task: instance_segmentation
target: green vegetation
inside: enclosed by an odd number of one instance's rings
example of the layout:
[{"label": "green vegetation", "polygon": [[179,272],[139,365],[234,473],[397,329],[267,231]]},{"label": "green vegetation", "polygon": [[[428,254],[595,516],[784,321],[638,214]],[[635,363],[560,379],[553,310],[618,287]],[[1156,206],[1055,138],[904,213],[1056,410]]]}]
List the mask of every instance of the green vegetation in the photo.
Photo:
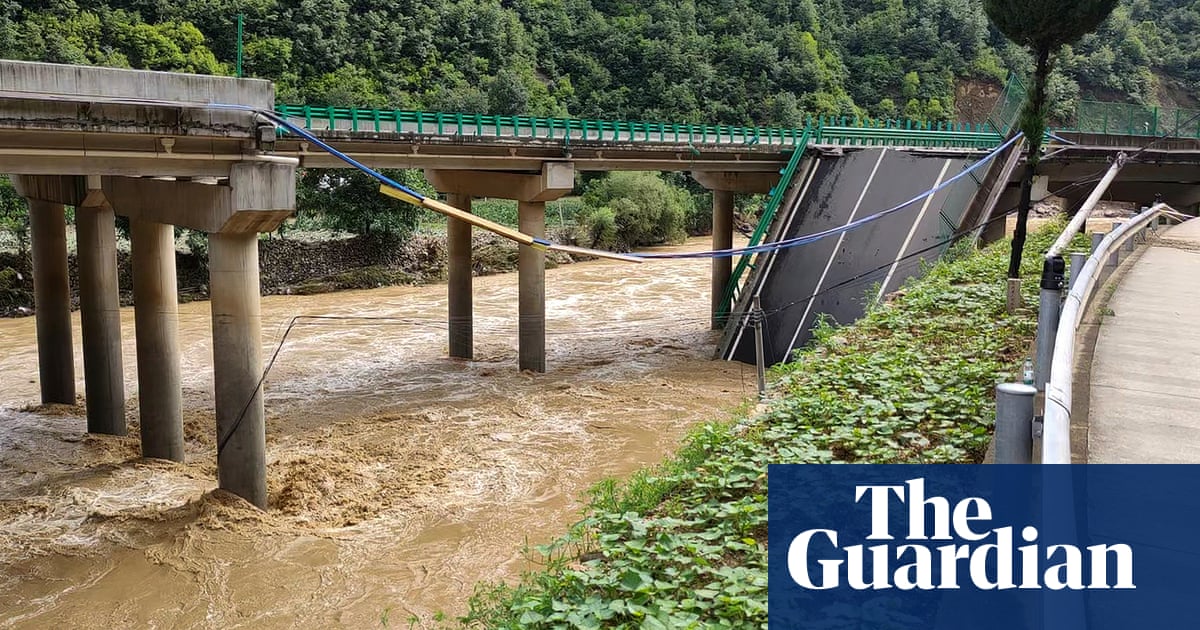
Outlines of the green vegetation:
[{"label": "green vegetation", "polygon": [[[7,176],[0,176],[0,235],[11,235],[16,251],[23,256],[29,251],[30,239],[29,215],[23,198],[19,195]],[[0,245],[8,245],[8,243],[0,243]]]},{"label": "green vegetation", "polygon": [[690,216],[697,212],[695,201],[686,190],[672,186],[656,174],[640,172],[615,172],[590,184],[584,197],[585,209],[579,220],[578,241],[585,246],[615,249],[623,249],[666,242],[677,242],[685,238]]},{"label": "green vegetation", "polygon": [[[541,550],[547,560],[543,570],[527,574],[517,586],[491,585],[479,588],[464,622],[471,626],[516,628],[569,626],[581,628],[766,627],[767,463],[944,463],[981,461],[994,423],[993,385],[1013,378],[1031,342],[1036,324],[1033,312],[1005,313],[1006,246],[999,244],[977,253],[961,247],[931,268],[924,279],[909,282],[891,302],[877,307],[858,323],[841,329],[823,324],[811,345],[797,354],[797,361],[773,369],[774,397],[761,412],[734,422],[716,422],[696,429],[675,457],[624,482],[597,485],[584,519],[564,538]],[[1045,250],[1063,226],[1053,223],[1031,236],[1030,252]],[[1041,257],[1031,253],[1023,259],[1022,274],[1033,279],[1041,270]]]},{"label": "green vegetation", "polygon": [[[861,114],[940,119],[954,117],[956,79],[1002,80],[1007,69],[1031,71],[1030,59],[988,26],[981,3],[962,0],[699,0],[634,2],[605,0],[449,0],[286,2],[275,0],[184,0],[169,3],[146,0],[4,0],[0,2],[0,56],[8,58],[228,74],[235,68],[237,13],[246,15],[245,72],[279,82],[281,101],[477,112],[668,120],[733,124],[797,124],[804,114]],[[1194,92],[1200,84],[1200,53],[1195,26],[1200,10],[1190,1],[1125,0],[1101,30],[1065,50],[1050,92],[1068,102],[1079,95],[1124,98],[1155,105],[1170,91]]]}]

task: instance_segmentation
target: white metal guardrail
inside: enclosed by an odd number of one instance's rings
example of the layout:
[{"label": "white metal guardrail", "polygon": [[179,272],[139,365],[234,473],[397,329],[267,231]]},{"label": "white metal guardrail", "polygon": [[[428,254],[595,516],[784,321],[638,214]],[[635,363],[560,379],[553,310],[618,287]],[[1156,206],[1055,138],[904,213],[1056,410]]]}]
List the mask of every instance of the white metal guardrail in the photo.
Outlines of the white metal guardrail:
[{"label": "white metal guardrail", "polygon": [[1046,389],[1042,445],[1042,464],[1071,464],[1070,432],[1076,333],[1094,293],[1102,284],[1102,274],[1111,256],[1116,255],[1131,238],[1142,233],[1163,214],[1177,218],[1189,218],[1160,203],[1149,208],[1106,235],[1080,270],[1072,269],[1072,287],[1063,304],[1054,341],[1053,352]]}]

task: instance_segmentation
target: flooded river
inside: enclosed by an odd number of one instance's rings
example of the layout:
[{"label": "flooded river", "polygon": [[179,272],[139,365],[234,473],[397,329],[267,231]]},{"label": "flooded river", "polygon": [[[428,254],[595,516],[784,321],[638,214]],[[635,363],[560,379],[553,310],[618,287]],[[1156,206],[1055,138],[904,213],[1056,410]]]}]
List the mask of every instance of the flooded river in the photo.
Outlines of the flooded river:
[{"label": "flooded river", "polygon": [[[79,407],[32,408],[38,396],[34,319],[0,320],[0,628],[91,627],[211,628],[374,627],[408,627],[412,615],[428,624],[437,612],[460,615],[477,581],[513,579],[527,566],[521,547],[550,541],[577,520],[582,492],[601,477],[625,475],[670,453],[691,424],[723,415],[753,390],[753,368],[710,360],[717,334],[707,330],[709,264],[705,261],[669,261],[634,266],[604,261],[571,265],[547,271],[548,375],[520,374],[516,369],[516,274],[478,278],[475,287],[476,362],[446,359],[445,286],[401,287],[313,296],[280,296],[263,298],[264,354],[269,357],[292,317],[318,315],[371,319],[303,321],[291,332],[266,385],[270,510],[264,513],[216,493],[209,304],[180,305],[187,464],[139,460],[138,439],[89,436]],[[132,309],[123,312],[128,410],[136,437],[136,376]],[[76,361],[81,357],[76,313]]]}]

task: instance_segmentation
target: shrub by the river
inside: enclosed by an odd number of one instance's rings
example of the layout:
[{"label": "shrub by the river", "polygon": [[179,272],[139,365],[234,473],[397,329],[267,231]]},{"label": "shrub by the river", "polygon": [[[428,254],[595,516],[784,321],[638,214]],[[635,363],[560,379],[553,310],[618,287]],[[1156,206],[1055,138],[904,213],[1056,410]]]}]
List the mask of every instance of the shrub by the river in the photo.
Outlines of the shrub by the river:
[{"label": "shrub by the river", "polygon": [[[528,628],[553,627],[600,628],[767,627],[767,463],[963,463],[981,461],[994,425],[993,385],[1013,379],[1035,333],[1036,313],[1026,310],[1010,316],[1004,311],[1008,242],[978,252],[962,251],[932,266],[923,279],[911,281],[887,303],[875,308],[855,325],[837,328],[823,324],[809,347],[797,353],[795,362],[773,369],[774,396],[763,412],[736,422],[714,422],[695,430],[675,457],[624,482],[603,482],[595,488],[585,518],[562,539],[538,550],[545,568],[526,574],[517,586],[480,585],[463,622],[472,627]],[[1022,267],[1028,303],[1033,303],[1041,256],[1062,226],[1057,222],[1030,236]]]},{"label": "shrub by the river", "polygon": [[643,172],[615,172],[591,183],[584,196],[585,207],[577,217],[578,224],[577,239],[580,244],[591,247],[624,249],[668,242],[678,242],[685,239],[689,216],[695,212],[694,200],[686,190],[670,185],[655,173]]}]

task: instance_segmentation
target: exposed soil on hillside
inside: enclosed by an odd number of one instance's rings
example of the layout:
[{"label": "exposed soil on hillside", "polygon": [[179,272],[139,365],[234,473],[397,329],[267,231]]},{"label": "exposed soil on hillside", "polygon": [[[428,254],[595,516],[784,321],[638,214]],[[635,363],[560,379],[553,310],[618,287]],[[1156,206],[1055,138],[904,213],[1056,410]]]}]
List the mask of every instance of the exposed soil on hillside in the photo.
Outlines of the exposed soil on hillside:
[{"label": "exposed soil on hillside", "polygon": [[955,93],[955,99],[956,119],[961,122],[980,123],[985,122],[998,101],[1003,90],[1003,85],[995,82],[982,81],[971,79],[964,79],[957,82]]}]

